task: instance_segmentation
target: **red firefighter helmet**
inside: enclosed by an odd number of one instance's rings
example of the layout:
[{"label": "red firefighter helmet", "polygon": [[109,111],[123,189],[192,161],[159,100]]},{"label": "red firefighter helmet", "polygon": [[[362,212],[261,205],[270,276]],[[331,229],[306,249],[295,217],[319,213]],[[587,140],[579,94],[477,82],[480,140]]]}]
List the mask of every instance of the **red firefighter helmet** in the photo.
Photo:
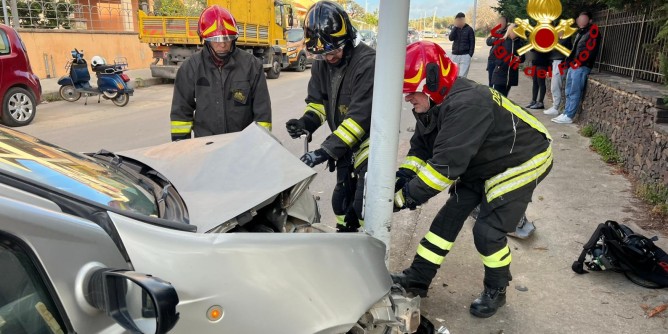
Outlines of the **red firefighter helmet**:
[{"label": "red firefighter helmet", "polygon": [[198,34],[203,41],[216,42],[224,42],[237,40],[238,34],[236,21],[229,11],[217,5],[213,5],[206,8],[200,15],[198,26]]},{"label": "red firefighter helmet", "polygon": [[448,58],[446,52],[436,43],[425,41],[420,41],[411,44],[407,47],[403,91],[405,93],[419,92],[422,85],[422,91],[426,94],[437,104],[441,103],[449,91],[457,77],[458,70],[457,65]]}]

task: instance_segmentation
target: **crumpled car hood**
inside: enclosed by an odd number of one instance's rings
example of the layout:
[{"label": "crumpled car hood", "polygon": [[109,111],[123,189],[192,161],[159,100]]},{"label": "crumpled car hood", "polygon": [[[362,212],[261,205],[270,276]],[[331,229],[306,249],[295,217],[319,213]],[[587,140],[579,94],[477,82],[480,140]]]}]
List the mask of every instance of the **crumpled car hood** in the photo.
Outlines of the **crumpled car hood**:
[{"label": "crumpled car hood", "polygon": [[280,193],[303,181],[310,182],[316,173],[300,161],[266,130],[254,123],[241,132],[186,140],[121,152],[116,154],[139,161],[156,170],[170,181],[185,201],[189,213],[190,223],[198,226],[198,232],[206,232],[270,199]]}]

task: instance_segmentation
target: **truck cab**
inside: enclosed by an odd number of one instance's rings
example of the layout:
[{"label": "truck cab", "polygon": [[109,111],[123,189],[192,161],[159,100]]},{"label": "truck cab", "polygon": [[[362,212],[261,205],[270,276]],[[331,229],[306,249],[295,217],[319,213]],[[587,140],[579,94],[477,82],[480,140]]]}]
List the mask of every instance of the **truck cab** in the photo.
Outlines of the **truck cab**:
[{"label": "truck cab", "polygon": [[[207,6],[218,5],[230,11],[237,21],[239,36],[235,45],[240,49],[250,53],[261,59],[268,78],[272,79],[279,78],[281,70],[289,66],[285,34],[287,28],[293,24],[292,7],[279,1],[269,0],[207,0]],[[138,18],[139,28],[139,38],[141,42],[148,43],[153,51],[154,62],[151,66],[152,77],[175,79],[179,66],[190,56],[202,48],[202,44],[197,31],[199,17],[150,15],[140,9]]]}]

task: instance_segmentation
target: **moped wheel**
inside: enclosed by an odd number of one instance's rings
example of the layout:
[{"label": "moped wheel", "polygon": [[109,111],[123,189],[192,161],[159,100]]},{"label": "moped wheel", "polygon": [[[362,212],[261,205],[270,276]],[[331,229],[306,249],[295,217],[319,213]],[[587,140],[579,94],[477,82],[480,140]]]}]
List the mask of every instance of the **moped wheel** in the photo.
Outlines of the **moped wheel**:
[{"label": "moped wheel", "polygon": [[117,106],[121,107],[126,106],[129,102],[129,94],[118,94],[115,98],[111,99],[113,103]]},{"label": "moped wheel", "polygon": [[116,98],[119,94],[120,93],[116,92],[103,91],[103,97],[106,99],[112,99]]},{"label": "moped wheel", "polygon": [[80,99],[81,95],[81,93],[77,91],[75,87],[71,85],[67,85],[65,86],[61,86],[60,90],[59,91],[61,98],[69,102],[74,102]]}]

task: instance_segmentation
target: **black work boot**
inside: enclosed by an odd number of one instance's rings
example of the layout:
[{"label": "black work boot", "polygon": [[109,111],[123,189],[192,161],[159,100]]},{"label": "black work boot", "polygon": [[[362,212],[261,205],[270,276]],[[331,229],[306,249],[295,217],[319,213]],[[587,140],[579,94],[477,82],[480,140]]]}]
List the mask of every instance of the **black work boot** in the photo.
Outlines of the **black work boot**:
[{"label": "black work boot", "polygon": [[431,282],[426,280],[413,269],[409,268],[402,271],[404,272],[391,274],[391,277],[394,284],[398,284],[407,292],[417,296],[423,297],[427,296],[428,289]]},{"label": "black work boot", "polygon": [[483,318],[487,318],[493,316],[497,312],[498,308],[504,305],[506,301],[506,287],[500,288],[490,288],[485,286],[484,290],[478,298],[471,304],[470,309],[471,314],[477,317]]}]

